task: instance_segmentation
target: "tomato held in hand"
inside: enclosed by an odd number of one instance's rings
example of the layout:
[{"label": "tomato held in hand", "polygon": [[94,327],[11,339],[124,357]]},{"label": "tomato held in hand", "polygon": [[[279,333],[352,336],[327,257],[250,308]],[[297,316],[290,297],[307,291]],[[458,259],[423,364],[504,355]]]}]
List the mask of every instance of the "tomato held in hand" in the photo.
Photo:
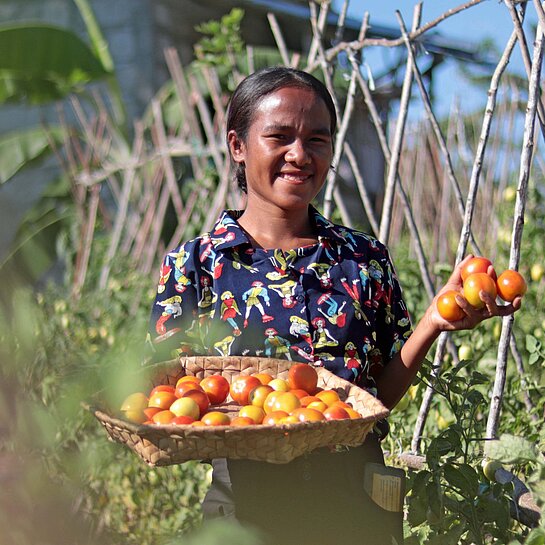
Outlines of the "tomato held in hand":
[{"label": "tomato held in hand", "polygon": [[449,290],[439,295],[437,302],[437,309],[439,313],[445,320],[452,321],[456,321],[461,320],[466,315],[458,304],[455,298],[458,292],[454,290]]},{"label": "tomato held in hand", "polygon": [[[478,256],[470,259],[464,265],[461,269],[461,273],[462,281],[465,281],[471,274],[480,273],[487,273],[490,266],[492,266],[492,262],[488,259],[482,256]],[[495,279],[495,275],[493,278]]]},{"label": "tomato held in hand", "polygon": [[498,294],[504,301],[511,302],[518,296],[523,296],[527,290],[527,285],[521,274],[513,270],[507,270],[501,273],[497,281],[497,288]]},{"label": "tomato held in hand", "polygon": [[469,303],[475,308],[478,309],[482,308],[486,305],[481,299],[479,294],[482,290],[495,299],[497,293],[496,284],[492,277],[485,273],[474,273],[467,277],[463,284],[463,288],[464,296]]}]

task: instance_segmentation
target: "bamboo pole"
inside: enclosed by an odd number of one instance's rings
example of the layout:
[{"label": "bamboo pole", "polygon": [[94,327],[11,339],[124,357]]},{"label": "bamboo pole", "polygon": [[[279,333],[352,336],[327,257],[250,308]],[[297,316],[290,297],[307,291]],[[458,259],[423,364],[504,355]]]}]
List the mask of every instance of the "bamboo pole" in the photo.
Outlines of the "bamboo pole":
[{"label": "bamboo pole", "polygon": [[[544,25],[538,27],[534,49],[527,107],[520,165],[519,181],[516,201],[510,252],[509,268],[517,271],[520,259],[520,252],[529,179],[534,147],[536,113],[540,87],[541,68],[543,60],[544,46],[543,33]],[[486,438],[495,438],[497,434],[506,378],[507,358],[514,319],[514,314],[503,318],[497,358],[496,375],[492,395],[486,433]]]}]

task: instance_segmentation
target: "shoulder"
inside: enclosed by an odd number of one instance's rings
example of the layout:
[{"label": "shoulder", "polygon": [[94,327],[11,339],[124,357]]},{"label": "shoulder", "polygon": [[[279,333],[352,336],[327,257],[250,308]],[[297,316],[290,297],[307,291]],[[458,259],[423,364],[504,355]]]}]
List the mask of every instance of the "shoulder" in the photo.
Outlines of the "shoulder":
[{"label": "shoulder", "polygon": [[362,254],[371,257],[373,256],[379,259],[389,259],[389,251],[387,247],[375,237],[363,231],[345,226],[340,224],[331,224],[331,229],[338,237],[341,243],[351,249],[354,248],[356,255]]}]

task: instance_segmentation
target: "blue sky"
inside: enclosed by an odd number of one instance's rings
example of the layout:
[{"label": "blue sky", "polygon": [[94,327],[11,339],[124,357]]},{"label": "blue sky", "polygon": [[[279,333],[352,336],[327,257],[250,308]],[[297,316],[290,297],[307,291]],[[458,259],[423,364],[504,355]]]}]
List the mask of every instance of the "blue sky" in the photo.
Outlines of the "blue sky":
[{"label": "blue sky", "polygon": [[[464,44],[478,43],[485,38],[491,38],[502,52],[513,29],[512,21],[507,7],[499,0],[486,0],[443,21],[435,28],[445,37]],[[455,97],[463,97],[467,108],[479,107],[486,99],[485,93],[477,92],[458,78],[456,68],[449,62],[436,72],[435,94],[439,99],[436,105],[439,113],[446,113]],[[408,28],[410,26],[414,7],[418,2],[414,0],[351,0],[348,13],[350,17],[361,18],[366,10],[370,15],[370,22],[398,28],[395,10],[399,9]],[[448,10],[464,3],[463,1],[429,0],[423,2],[422,24],[429,22]],[[529,1],[526,15],[525,26],[530,47],[533,41],[531,26],[537,19],[533,5]],[[520,73],[524,73],[521,56],[517,46],[514,51],[508,69]],[[374,70],[374,63],[379,62],[378,52],[368,51],[367,58],[372,70]],[[336,10],[340,10],[344,0],[334,0],[333,5]]]}]

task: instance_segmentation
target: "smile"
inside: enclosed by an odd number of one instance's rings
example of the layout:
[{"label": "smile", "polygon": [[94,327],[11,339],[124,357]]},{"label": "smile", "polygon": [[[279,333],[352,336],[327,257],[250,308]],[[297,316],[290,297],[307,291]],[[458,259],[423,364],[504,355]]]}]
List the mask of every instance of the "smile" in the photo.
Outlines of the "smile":
[{"label": "smile", "polygon": [[297,184],[301,184],[307,181],[312,178],[312,174],[306,174],[286,173],[279,173],[279,177],[286,181],[290,183]]}]

